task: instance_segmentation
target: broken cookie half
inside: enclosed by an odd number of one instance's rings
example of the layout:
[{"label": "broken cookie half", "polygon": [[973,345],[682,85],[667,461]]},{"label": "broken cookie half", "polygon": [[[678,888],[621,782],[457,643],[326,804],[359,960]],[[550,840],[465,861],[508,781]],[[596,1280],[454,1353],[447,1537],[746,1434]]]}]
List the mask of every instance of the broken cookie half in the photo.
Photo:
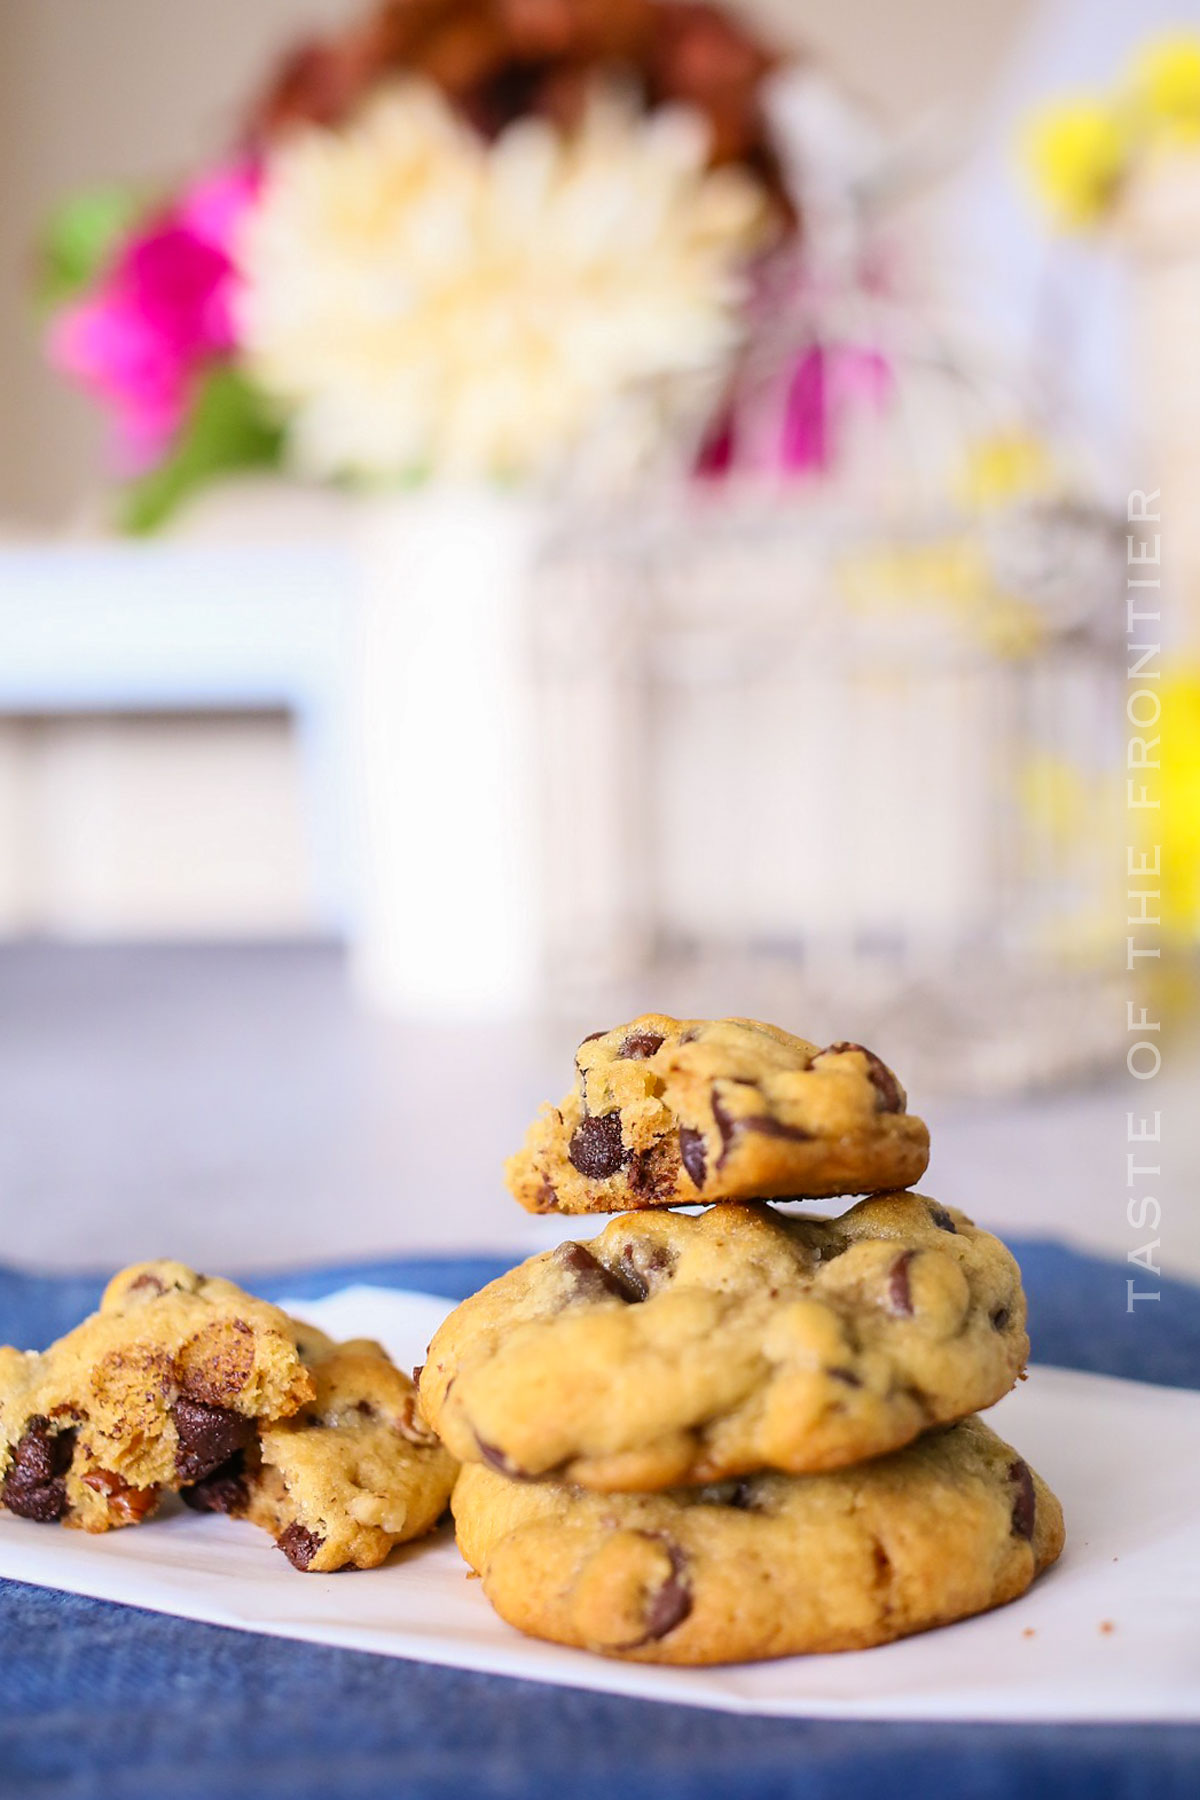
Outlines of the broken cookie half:
[{"label": "broken cookie half", "polygon": [[415,1385],[374,1341],[358,1340],[337,1345],[309,1326],[295,1325],[300,1348],[313,1385],[313,1396],[291,1417],[265,1429],[205,1479],[182,1493],[188,1506],[248,1519],[270,1532],[295,1569],[320,1573],[348,1567],[371,1568],[383,1562],[393,1547],[429,1532],[447,1508],[458,1465],[420,1418]]},{"label": "broken cookie half", "polygon": [[843,1040],[822,1047],[768,1024],[747,1019],[685,1020],[650,1014],[584,1040],[576,1054],[574,1085],[557,1107],[546,1107],[529,1129],[524,1146],[505,1166],[509,1190],[529,1211],[571,1214],[620,1212],[744,1198],[814,1198],[904,1189],[921,1177],[929,1159],[929,1133],[923,1121],[908,1113],[905,1091],[895,1073],[870,1048]]},{"label": "broken cookie half", "polygon": [[141,1522],[155,1510],[162,1494],[199,1481],[253,1441],[258,1429],[286,1418],[313,1395],[312,1380],[299,1355],[291,1321],[279,1309],[248,1294],[229,1281],[205,1277],[175,1261],[138,1264],[113,1277],[96,1312],[41,1354],[0,1346],[0,1505],[22,1518],[100,1531]]}]

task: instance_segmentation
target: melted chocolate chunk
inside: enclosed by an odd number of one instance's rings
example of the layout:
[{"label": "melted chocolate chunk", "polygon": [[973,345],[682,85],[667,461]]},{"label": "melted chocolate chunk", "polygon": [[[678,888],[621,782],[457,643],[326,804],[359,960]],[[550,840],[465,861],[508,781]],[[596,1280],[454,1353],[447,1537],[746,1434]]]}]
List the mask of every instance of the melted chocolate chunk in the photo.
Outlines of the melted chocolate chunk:
[{"label": "melted chocolate chunk", "polygon": [[159,1277],[151,1272],[145,1271],[129,1286],[128,1293],[131,1295],[141,1290],[146,1290],[154,1296],[160,1296],[167,1291],[165,1285]]},{"label": "melted chocolate chunk", "polygon": [[636,1032],[630,1034],[623,1042],[618,1052],[620,1059],[643,1060],[653,1056],[661,1047],[664,1041],[662,1035],[650,1032]]},{"label": "melted chocolate chunk", "polygon": [[1012,1528],[1015,1535],[1026,1540],[1033,1540],[1036,1512],[1036,1495],[1032,1474],[1027,1464],[1019,1458],[1011,1464],[1008,1472],[1010,1480],[1016,1488],[1012,1510]]},{"label": "melted chocolate chunk", "polygon": [[600,1117],[584,1118],[573,1134],[568,1149],[569,1160],[578,1172],[589,1179],[602,1180],[620,1171],[627,1157],[623,1146],[619,1113],[613,1112]]},{"label": "melted chocolate chunk", "polygon": [[662,1543],[667,1552],[671,1566],[670,1574],[662,1585],[647,1596],[644,1615],[644,1635],[628,1648],[660,1640],[687,1618],[692,1610],[693,1598],[685,1579],[686,1558],[682,1550],[670,1540],[653,1533],[642,1533]]},{"label": "melted chocolate chunk", "polygon": [[888,1272],[887,1293],[889,1309],[895,1316],[911,1316],[913,1312],[909,1272],[914,1252],[906,1251],[896,1258]]},{"label": "melted chocolate chunk", "polygon": [[736,1128],[740,1130],[750,1130],[762,1135],[797,1142],[813,1142],[813,1134],[799,1126],[791,1125],[767,1115],[756,1115],[735,1121]]},{"label": "melted chocolate chunk", "polygon": [[3,1505],[16,1515],[36,1522],[51,1523],[61,1519],[68,1506],[65,1477],[70,1467],[74,1450],[75,1431],[69,1430],[56,1434],[51,1432],[48,1418],[38,1415],[29,1419],[24,1433],[14,1448],[0,1495]]},{"label": "melted chocolate chunk", "polygon": [[176,1469],[181,1481],[191,1484],[198,1482],[251,1442],[254,1434],[253,1422],[243,1415],[228,1409],[181,1396],[171,1410],[177,1433]]},{"label": "melted chocolate chunk", "polygon": [[932,1201],[929,1205],[929,1212],[932,1221],[937,1228],[950,1234],[957,1235],[957,1230],[952,1218],[946,1210]]},{"label": "melted chocolate chunk", "polygon": [[277,1540],[277,1546],[285,1554],[292,1566],[301,1571],[308,1569],[313,1559],[323,1546],[325,1539],[296,1522],[287,1527]]},{"label": "melted chocolate chunk", "polygon": [[860,1043],[840,1042],[826,1047],[813,1062],[826,1055],[843,1054],[850,1052],[859,1052],[865,1059],[868,1066],[868,1076],[876,1091],[876,1111],[888,1113],[899,1113],[905,1111],[905,1098],[895,1075],[875,1053]]},{"label": "melted chocolate chunk", "polygon": [[672,1254],[665,1245],[652,1245],[639,1241],[624,1244],[619,1257],[618,1270],[625,1298],[634,1303],[645,1300],[658,1284],[657,1278],[670,1270],[674,1261]]},{"label": "melted chocolate chunk", "polygon": [[[719,1169],[724,1163],[736,1135],[749,1131],[765,1136],[797,1142],[812,1141],[812,1134],[801,1127],[787,1124],[766,1114],[735,1117],[730,1115],[714,1088],[712,1099],[713,1115],[721,1137],[722,1147],[717,1163]],[[744,1081],[741,1085],[755,1085]]]},{"label": "melted chocolate chunk", "polygon": [[1004,1305],[994,1309],[990,1316],[990,1323],[996,1331],[1003,1332],[1007,1327],[1010,1321],[1010,1309]]},{"label": "melted chocolate chunk", "polygon": [[594,1301],[607,1297],[616,1297],[625,1300],[644,1298],[644,1294],[632,1293],[617,1274],[611,1271],[590,1252],[585,1245],[575,1242],[559,1245],[554,1253],[555,1260],[570,1276],[570,1299],[575,1300]]},{"label": "melted chocolate chunk", "polygon": [[249,1502],[249,1490],[244,1468],[244,1452],[238,1451],[226,1461],[196,1484],[182,1488],[180,1497],[188,1507],[196,1511],[234,1516],[244,1511]]},{"label": "melted chocolate chunk", "polygon": [[681,1162],[698,1191],[703,1189],[706,1175],[706,1157],[703,1133],[695,1128],[681,1126],[678,1133]]},{"label": "melted chocolate chunk", "polygon": [[712,1106],[713,1114],[721,1139],[721,1148],[717,1161],[717,1167],[720,1168],[724,1163],[735,1133],[735,1125],[733,1119],[724,1106],[714,1087],[712,1094]]},{"label": "melted chocolate chunk", "polygon": [[541,1211],[552,1211],[558,1204],[558,1194],[552,1182],[543,1173],[537,1195],[536,1210]]}]

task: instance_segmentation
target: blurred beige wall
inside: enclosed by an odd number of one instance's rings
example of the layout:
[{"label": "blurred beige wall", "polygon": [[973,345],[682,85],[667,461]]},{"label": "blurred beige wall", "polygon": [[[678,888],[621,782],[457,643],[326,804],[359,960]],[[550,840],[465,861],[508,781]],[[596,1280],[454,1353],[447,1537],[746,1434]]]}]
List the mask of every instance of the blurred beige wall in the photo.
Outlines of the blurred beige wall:
[{"label": "blurred beige wall", "polygon": [[[90,405],[52,378],[41,363],[27,294],[30,250],[39,222],[59,195],[75,186],[111,179],[161,183],[212,152],[229,130],[247,93],[279,47],[306,30],[352,16],[370,0],[0,0],[0,389],[3,423],[0,435],[0,526],[61,523],[78,506],[100,471],[101,425]],[[945,99],[968,116],[1035,0],[788,0],[752,0],[748,7],[783,37],[823,52],[857,90],[900,118]]]}]

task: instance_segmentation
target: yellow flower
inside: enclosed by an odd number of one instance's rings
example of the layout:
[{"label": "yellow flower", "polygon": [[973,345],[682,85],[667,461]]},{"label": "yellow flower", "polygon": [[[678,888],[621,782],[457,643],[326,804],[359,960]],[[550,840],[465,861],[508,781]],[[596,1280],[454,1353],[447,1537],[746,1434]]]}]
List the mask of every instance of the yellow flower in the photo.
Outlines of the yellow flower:
[{"label": "yellow flower", "polygon": [[1072,229],[1089,226],[1104,216],[1110,208],[1126,166],[1128,151],[1127,131],[1118,110],[1098,101],[1081,100],[1054,107],[1035,120],[1029,130],[1027,152],[1030,169],[1043,201],[1058,223]]},{"label": "yellow flower", "polygon": [[250,372],[284,417],[293,460],[310,475],[390,479],[424,473],[464,478],[532,476],[554,465],[620,408],[630,434],[649,448],[673,389],[721,369],[741,339],[745,258],[760,238],[766,214],[762,188],[739,169],[707,170],[706,130],[697,116],[678,109],[645,117],[597,99],[578,132],[567,139],[537,118],[519,121],[490,146],[457,120],[435,89],[412,81],[385,91],[343,132],[308,129],[289,136],[268,160],[260,202],[250,215],[237,253],[244,282],[240,315]]},{"label": "yellow flower", "polygon": [[1150,836],[1162,839],[1162,895],[1164,924],[1192,942],[1200,940],[1200,664],[1169,670],[1163,683],[1161,734],[1161,809],[1145,815]]},{"label": "yellow flower", "polygon": [[1055,469],[1052,455],[1046,444],[1033,433],[1014,430],[991,433],[969,445],[961,486],[963,503],[972,508],[990,507],[1050,492],[1054,484]]},{"label": "yellow flower", "polygon": [[1149,136],[1171,143],[1200,143],[1200,36],[1193,33],[1181,33],[1152,41],[1143,48],[1135,62],[1132,74],[1132,94],[1139,118]]}]

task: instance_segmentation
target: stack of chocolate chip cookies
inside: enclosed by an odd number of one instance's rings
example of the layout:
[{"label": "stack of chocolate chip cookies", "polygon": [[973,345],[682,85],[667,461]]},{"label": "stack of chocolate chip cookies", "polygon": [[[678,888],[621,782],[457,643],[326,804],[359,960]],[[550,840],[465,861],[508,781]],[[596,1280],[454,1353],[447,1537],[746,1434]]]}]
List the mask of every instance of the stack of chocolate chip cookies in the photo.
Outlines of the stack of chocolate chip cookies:
[{"label": "stack of chocolate chip cookies", "polygon": [[[928,1135],[891,1070],[860,1044],[819,1047],[763,1023],[645,1017],[582,1044],[571,1093],[537,1120],[507,1173],[515,1198],[537,1213],[618,1213],[594,1239],[538,1255],[464,1302],[437,1332],[419,1381],[422,1410],[462,1469],[452,1498],[459,1546],[500,1616],[530,1634],[628,1659],[693,1664],[869,1647],[1015,1599],[1061,1552],[1062,1509],[1038,1476],[974,1414],[1003,1397],[1022,1372],[1028,1352],[1021,1273],[1005,1246],[957,1211],[909,1190],[928,1164]],[[770,1202],[868,1193],[838,1218],[817,1218]]]}]

